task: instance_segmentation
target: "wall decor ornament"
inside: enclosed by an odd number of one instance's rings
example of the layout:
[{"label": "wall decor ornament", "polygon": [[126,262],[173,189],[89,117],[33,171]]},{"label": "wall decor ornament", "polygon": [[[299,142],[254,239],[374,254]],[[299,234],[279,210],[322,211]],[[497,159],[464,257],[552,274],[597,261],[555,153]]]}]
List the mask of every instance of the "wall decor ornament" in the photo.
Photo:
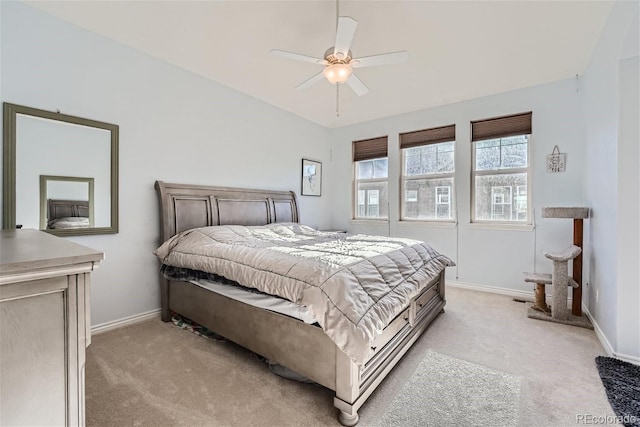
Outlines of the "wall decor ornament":
[{"label": "wall decor ornament", "polygon": [[547,173],[560,173],[565,172],[566,164],[566,157],[565,153],[561,153],[557,145],[555,145],[551,154],[547,156]]},{"label": "wall decor ornament", "polygon": [[302,158],[302,172],[301,195],[308,196],[321,196],[322,176],[322,166],[321,162],[311,160]]}]

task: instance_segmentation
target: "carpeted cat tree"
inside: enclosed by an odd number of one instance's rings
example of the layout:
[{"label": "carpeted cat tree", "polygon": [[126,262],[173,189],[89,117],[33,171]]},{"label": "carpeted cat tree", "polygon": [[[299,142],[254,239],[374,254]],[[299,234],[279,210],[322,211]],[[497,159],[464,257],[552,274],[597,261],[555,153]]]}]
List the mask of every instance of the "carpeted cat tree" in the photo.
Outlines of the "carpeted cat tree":
[{"label": "carpeted cat tree", "polygon": [[[535,304],[528,309],[528,317],[536,319],[549,321],[594,329],[589,320],[583,315],[581,310],[582,294],[581,290],[582,272],[582,259],[583,219],[589,217],[589,208],[544,207],[542,211],[542,218],[572,218],[574,222],[574,244],[560,253],[544,252],[545,257],[553,261],[553,270],[551,274],[537,273],[525,273],[525,282],[535,283]],[[545,284],[553,286],[551,308],[546,303]],[[573,287],[573,303],[571,313],[567,305],[567,286]],[[573,278],[568,273],[568,263],[571,259],[573,263]]]}]

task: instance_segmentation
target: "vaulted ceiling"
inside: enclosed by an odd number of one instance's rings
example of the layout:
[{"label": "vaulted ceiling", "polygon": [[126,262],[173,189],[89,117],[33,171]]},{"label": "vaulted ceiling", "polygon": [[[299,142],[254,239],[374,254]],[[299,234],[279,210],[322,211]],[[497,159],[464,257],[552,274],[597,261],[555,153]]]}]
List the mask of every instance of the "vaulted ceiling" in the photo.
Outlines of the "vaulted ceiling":
[{"label": "vaulted ceiling", "polygon": [[336,3],[332,1],[235,1],[27,1],[30,5],[62,19],[286,110],[324,126],[337,127],[573,77],[584,72],[612,6],[608,1],[339,1],[340,15],[353,17],[359,23],[351,47],[355,58],[406,49],[410,56],[406,63],[357,69],[355,73],[370,89],[367,95],[358,98],[347,85],[339,87],[340,117],[336,117],[336,87],[324,80],[306,90],[296,90],[295,86],[323,69],[321,65],[282,59],[268,53],[275,48],[320,58],[334,44],[336,27]]}]

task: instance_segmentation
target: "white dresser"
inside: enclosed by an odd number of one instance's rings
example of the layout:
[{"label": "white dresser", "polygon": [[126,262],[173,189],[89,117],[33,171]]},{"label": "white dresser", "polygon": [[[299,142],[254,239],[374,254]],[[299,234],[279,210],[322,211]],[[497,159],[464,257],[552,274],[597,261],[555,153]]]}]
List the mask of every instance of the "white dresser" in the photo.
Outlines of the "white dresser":
[{"label": "white dresser", "polygon": [[84,425],[84,381],[85,349],[90,343],[90,274],[104,258],[103,253],[36,230],[0,230],[0,426]]}]

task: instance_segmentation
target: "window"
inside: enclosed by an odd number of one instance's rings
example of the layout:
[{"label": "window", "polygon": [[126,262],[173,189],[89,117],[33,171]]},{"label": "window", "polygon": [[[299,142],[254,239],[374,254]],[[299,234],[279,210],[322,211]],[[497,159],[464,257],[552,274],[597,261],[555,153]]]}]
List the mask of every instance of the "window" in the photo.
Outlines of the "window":
[{"label": "window", "polygon": [[388,215],[388,166],[387,149],[388,137],[383,137],[353,142],[353,147],[355,174],[355,198],[354,219],[386,219]]},{"label": "window", "polygon": [[455,162],[455,125],[441,127],[400,134],[400,145],[402,153],[402,181],[401,202],[401,220],[440,220],[449,221],[454,219],[452,206],[454,182]]},{"label": "window", "polygon": [[526,220],[527,216],[527,186],[516,186],[516,192],[514,197],[514,201],[516,209],[516,216],[517,220]]},{"label": "window", "polygon": [[491,220],[512,220],[511,200],[512,200],[511,192],[512,188],[508,186],[496,186],[491,188],[492,199],[491,210]]},{"label": "window", "polygon": [[450,185],[445,187],[436,187],[436,219],[451,219],[451,199],[450,195],[451,191]]},{"label": "window", "polygon": [[472,188],[473,195],[472,214],[473,221],[518,222],[530,223],[528,191],[529,179],[529,146],[531,131],[531,112],[511,116],[472,122],[473,177]]}]

